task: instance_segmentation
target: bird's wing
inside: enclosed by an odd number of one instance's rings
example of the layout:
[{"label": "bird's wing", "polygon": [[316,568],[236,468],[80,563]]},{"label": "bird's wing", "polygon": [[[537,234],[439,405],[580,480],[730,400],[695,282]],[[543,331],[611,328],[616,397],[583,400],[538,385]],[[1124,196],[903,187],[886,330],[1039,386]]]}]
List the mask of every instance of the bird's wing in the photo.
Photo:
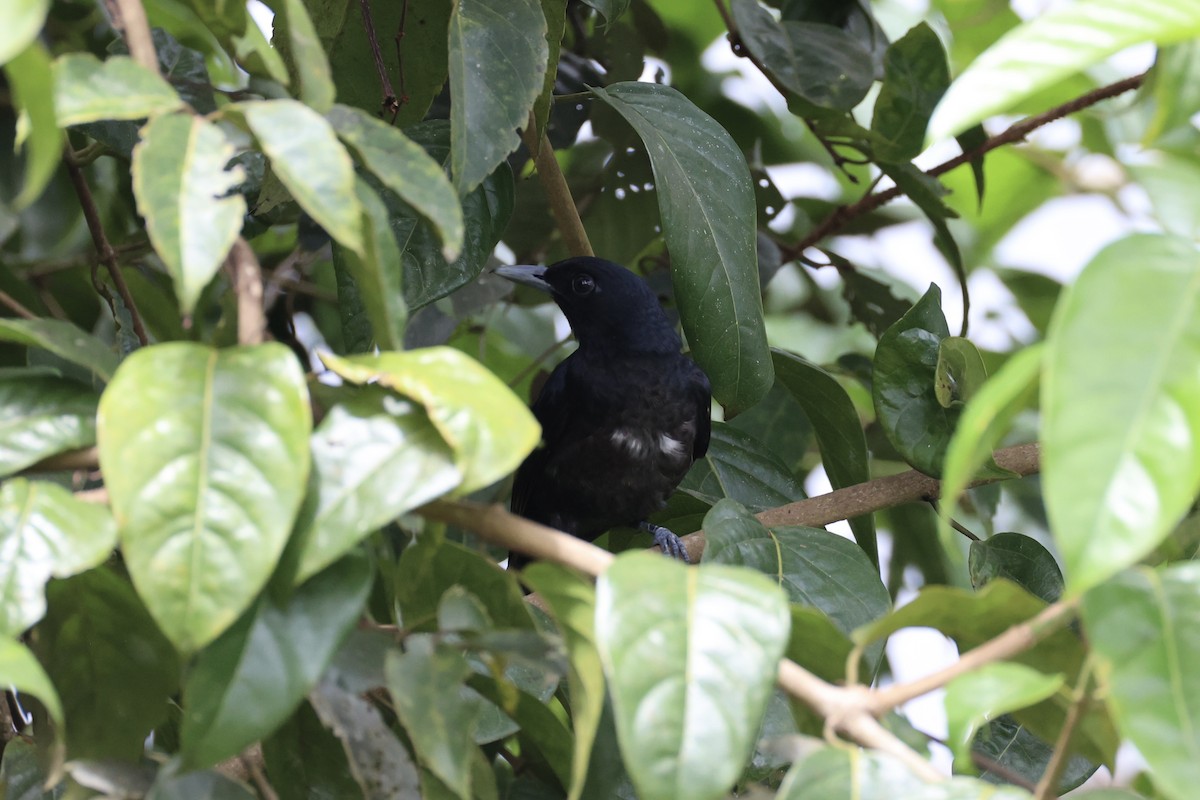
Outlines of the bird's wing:
[{"label": "bird's wing", "polygon": [[542,428],[542,444],[526,458],[515,475],[510,507],[513,513],[526,516],[534,484],[545,469],[549,448],[561,438],[569,417],[570,403],[567,396],[567,386],[568,358],[553,370],[531,405],[531,410]]},{"label": "bird's wing", "polygon": [[711,434],[711,385],[707,377],[697,366],[695,372],[695,377],[691,385],[693,395],[696,401],[696,432],[693,447],[693,460],[698,460],[706,454],[709,446]]}]

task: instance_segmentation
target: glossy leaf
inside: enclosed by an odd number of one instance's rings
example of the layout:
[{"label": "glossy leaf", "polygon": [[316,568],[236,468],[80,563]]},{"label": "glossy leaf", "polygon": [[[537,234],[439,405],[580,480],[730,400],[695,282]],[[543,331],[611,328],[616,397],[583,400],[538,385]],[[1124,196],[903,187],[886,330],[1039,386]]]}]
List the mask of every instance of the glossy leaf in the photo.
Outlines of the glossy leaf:
[{"label": "glossy leaf", "polygon": [[95,443],[95,419],[98,397],[94,391],[71,380],[43,375],[0,378],[0,476],[10,475],[49,456],[69,450],[89,446]]},{"label": "glossy leaf", "polygon": [[1200,51],[1200,41],[1194,38],[1168,47],[1159,47],[1155,64],[1144,85],[1143,93],[1152,98],[1154,114],[1143,136],[1143,144],[1165,146],[1174,142],[1176,137],[1191,136],[1195,131],[1189,120],[1200,106]]},{"label": "glossy leaf", "polygon": [[[1068,594],[1076,595],[1138,560],[1163,540],[1191,505],[1200,487],[1200,257],[1193,243],[1178,237],[1135,235],[1108,246],[1094,258],[1060,302],[1048,338],[1042,390],[1043,485],[1051,529],[1063,558]],[[1137,265],[1136,280],[1130,279],[1133,264]]]},{"label": "glossy leaf", "polygon": [[873,142],[875,156],[886,161],[909,161],[922,151],[926,127],[935,108],[950,83],[949,69],[945,51],[936,33],[924,22],[913,28],[888,48],[884,63],[884,80],[874,106],[871,129],[880,137]]},{"label": "glossy leaf", "polygon": [[12,342],[30,347],[42,348],[71,363],[85,368],[104,381],[111,380],[119,360],[116,354],[105,344],[69,322],[53,319],[36,319],[32,320],[0,318],[0,341]]},{"label": "glossy leaf", "polygon": [[522,630],[534,630],[535,624],[514,575],[500,568],[483,554],[457,543],[445,541],[430,541],[431,537],[423,537],[401,554],[397,575],[396,603],[405,626],[414,630],[434,630],[441,598],[453,586],[468,586],[477,596],[487,598],[487,612],[498,627]]},{"label": "glossy leaf", "polygon": [[968,339],[951,336],[940,342],[935,370],[935,396],[943,408],[959,408],[972,398],[986,382],[987,374],[983,360],[977,348]]},{"label": "glossy leaf", "polygon": [[[513,214],[514,184],[512,172],[507,163],[501,163],[478,187],[460,199],[465,224],[461,252],[452,262],[444,257],[444,248],[432,226],[402,200],[385,195],[392,221],[392,230],[400,244],[404,259],[404,297],[411,310],[422,307],[475,280],[480,275]],[[436,120],[420,124],[406,130],[408,136],[423,147],[436,162],[446,166],[451,156],[450,127],[444,121]]]},{"label": "glossy leaf", "polygon": [[336,92],[328,59],[303,0],[284,0],[275,6],[276,14],[273,25],[287,36],[292,71],[298,85],[299,99],[312,109],[321,113],[327,112],[334,102]]},{"label": "glossy leaf", "polygon": [[52,483],[13,478],[0,485],[0,585],[0,636],[7,638],[18,635],[42,617],[46,610],[44,588],[50,577],[66,577],[94,567],[109,556],[116,542],[116,529],[109,511],[102,506],[77,500],[65,489]]},{"label": "glossy leaf", "polygon": [[930,783],[914,774],[900,761],[879,751],[826,746],[795,764],[784,779],[776,795],[779,800],[844,800],[851,797],[861,800],[900,800],[904,798],[919,798],[925,800],[1028,800],[1031,796],[1022,789],[1009,786],[995,786],[973,778],[954,777],[942,782]]},{"label": "glossy leaf", "polygon": [[180,651],[188,654],[212,640],[236,620],[267,581],[283,549],[305,489],[309,465],[310,408],[303,375],[294,354],[278,343],[219,351],[190,343],[172,343],[142,349],[127,358],[101,399],[98,420],[99,451],[127,565],[136,588],[159,625]]},{"label": "glossy leaf", "polygon": [[360,252],[364,246],[361,216],[363,210],[354,189],[355,180],[352,160],[340,143],[328,122],[317,112],[294,100],[278,99],[241,102],[228,107],[243,118],[270,161],[273,173],[286,187],[296,201],[334,240],[353,251]]},{"label": "glossy leaf", "polygon": [[460,195],[465,195],[481,183],[520,143],[517,129],[527,126],[529,114],[541,90],[547,65],[546,21],[538,0],[455,0],[449,23],[449,86],[452,99],[451,112],[451,163],[455,186]]},{"label": "glossy leaf", "polygon": [[[64,136],[57,123],[54,106],[54,82],[52,64],[46,49],[38,42],[32,42],[9,60],[0,56],[0,62],[9,61],[4,67],[4,75],[10,88],[14,108],[20,114],[16,144],[25,154],[25,171],[20,193],[12,200],[13,208],[18,211],[27,207],[40,196],[55,173],[61,161]],[[41,0],[23,3],[28,8],[42,5]],[[12,32],[12,26],[5,25],[5,32]]]},{"label": "glossy leaf", "polygon": [[139,212],[146,221],[147,234],[173,279],[181,313],[190,316],[204,288],[219,270],[241,228],[247,205],[242,195],[229,191],[246,179],[243,169],[237,165],[227,171],[225,167],[234,154],[234,148],[220,129],[203,118],[190,114],[173,114],[156,117],[141,130],[141,140],[133,151],[133,186]]},{"label": "glossy leaf", "polygon": [[1002,532],[994,535],[985,540],[971,543],[968,566],[972,584],[977,590],[996,578],[1003,578],[1017,584],[1047,603],[1055,602],[1061,597],[1064,585],[1062,574],[1052,554],[1036,540],[1020,533]]},{"label": "glossy leaf", "polygon": [[353,383],[376,382],[421,404],[433,424],[454,453],[462,478],[458,492],[465,493],[484,487],[512,472],[537,443],[540,437],[540,429],[527,407],[492,373],[460,351],[445,347],[438,347],[399,353],[388,353],[340,358],[325,353],[321,357],[336,374]]},{"label": "glossy leaf", "polygon": [[347,755],[351,772],[367,800],[384,800],[388,798],[422,798],[419,784],[419,773],[408,752],[386,723],[375,706],[356,692],[349,691],[324,681],[310,696],[310,702],[323,723],[340,739]]},{"label": "glossy leaf", "polygon": [[[1055,752],[1054,746],[1034,734],[1010,715],[1001,715],[980,727],[973,743],[973,750],[1010,772],[1024,777],[1034,786],[1041,779]],[[1098,770],[1100,765],[1080,755],[1071,755],[1063,768],[1057,789],[1060,794],[1064,794],[1077,787]],[[981,768],[980,775],[990,782],[1007,782],[1005,777]],[[1088,800],[1097,800],[1094,790],[1087,793]]]},{"label": "glossy leaf", "polygon": [[523,571],[522,578],[542,599],[557,623],[559,634],[563,637],[569,658],[569,695],[574,746],[568,800],[577,800],[582,796],[598,728],[604,708],[605,688],[603,670],[595,638],[595,593],[589,581],[561,567],[547,563],[534,563]]},{"label": "glossy leaf", "polygon": [[292,718],[261,743],[268,779],[281,798],[302,797],[323,797],[327,798],[354,797],[363,793],[351,773],[348,759],[338,739],[322,723],[308,703],[303,703]]},{"label": "glossy leaf", "polygon": [[317,683],[336,650],[359,619],[371,584],[370,564],[361,556],[343,560],[301,585],[286,602],[278,603],[267,595],[257,607],[198,654],[189,669],[184,689],[184,710],[181,725],[181,757],[188,768],[208,767],[232,756],[271,733],[288,718]]},{"label": "glossy leaf", "polygon": [[737,779],[755,741],[788,633],[788,608],[782,592],[766,578],[746,570],[719,565],[689,568],[656,554],[641,552],[622,554],[600,578],[597,587],[596,636],[615,709],[617,728],[623,758],[641,798],[721,798]]},{"label": "glossy leaf", "polygon": [[0,637],[0,680],[6,686],[10,686],[22,692],[26,692],[38,698],[46,708],[51,718],[60,727],[64,720],[62,705],[52,683],[37,660],[24,644],[8,636]]},{"label": "glossy leaf", "polygon": [[754,0],[733,0],[732,10],[740,40],[767,68],[781,86],[818,109],[849,111],[864,98],[874,79],[870,54],[851,34],[833,25],[787,20],[778,22]]},{"label": "glossy leaf", "polygon": [[728,424],[714,423],[709,449],[704,457],[695,463],[680,485],[678,490],[711,505],[724,498],[730,498],[757,512],[799,500],[805,497],[803,488],[786,465],[762,443]]},{"label": "glossy leaf", "polygon": [[1200,180],[1200,154],[1187,152],[1179,153],[1156,151],[1147,155],[1145,162],[1131,166],[1131,172],[1137,183],[1145,189],[1154,208],[1154,215],[1166,232],[1195,240],[1200,238],[1200,200],[1188,190]]},{"label": "glossy leaf", "polygon": [[60,691],[66,721],[66,738],[72,759],[136,759],[141,756],[148,733],[167,717],[170,700],[178,690],[180,665],[172,645],[163,636],[127,581],[108,569],[99,568],[52,584],[47,587],[48,612],[38,628],[36,647],[47,672]]},{"label": "glossy leaf", "polygon": [[1195,757],[1200,748],[1200,688],[1194,678],[1200,668],[1200,563],[1177,564],[1158,572],[1144,568],[1127,571],[1088,592],[1083,599],[1083,616],[1089,640],[1100,660],[1099,678],[1122,734],[1135,744],[1152,769],[1154,783],[1168,796],[1177,800],[1193,797],[1200,775],[1200,761]]},{"label": "glossy leaf", "polygon": [[911,465],[935,478],[941,474],[943,455],[953,433],[958,411],[943,408],[936,400],[934,385],[939,343],[950,335],[940,304],[940,290],[933,284],[919,302],[881,337],[875,356],[872,383],[873,398],[878,420],[890,442]]},{"label": "glossy leaf", "polygon": [[6,23],[0,36],[0,65],[8,63],[35,41],[42,27],[50,7],[50,0],[18,0],[6,9],[7,15]]},{"label": "glossy leaf", "polygon": [[[756,570],[775,581],[787,594],[789,601],[818,609],[830,618],[841,632],[847,635],[885,615],[891,608],[890,596],[881,581],[877,569],[853,542],[822,529],[797,526],[781,526],[768,529],[734,501],[723,500],[715,505],[704,519],[706,543],[702,562],[746,566]],[[882,654],[881,646],[871,648],[868,655],[872,668]]]},{"label": "glossy leaf", "polygon": [[758,401],[773,384],[773,374],[763,321],[755,251],[756,210],[752,182],[742,153],[725,129],[674,89],[650,83],[620,83],[592,90],[595,96],[618,112],[632,126],[646,147],[653,167],[665,241],[671,255],[672,279],[684,331],[693,356],[712,381],[714,395],[730,417]]},{"label": "glossy leaf", "polygon": [[432,224],[443,244],[442,255],[448,261],[454,261],[460,254],[464,233],[463,211],[454,189],[449,183],[441,166],[418,144],[410,139],[399,129],[389,125],[359,109],[336,104],[326,115],[333,127],[369,171]]},{"label": "glossy leaf", "polygon": [[1051,696],[1064,685],[1064,675],[1046,675],[1023,665],[1004,662],[994,662],[960,675],[946,685],[945,704],[948,726],[948,743],[955,754],[955,764],[960,769],[970,768],[971,743],[979,726],[995,716],[1032,705]]},{"label": "glossy leaf", "polygon": [[992,459],[992,450],[1007,433],[1015,416],[1027,407],[1033,399],[1040,375],[1044,354],[1042,345],[1036,344],[1017,352],[982,386],[966,405],[957,421],[954,432],[946,449],[942,475],[940,507],[944,524],[948,526],[948,519],[955,516],[960,496],[974,477],[982,471],[994,475],[998,469]]},{"label": "glossy leaf", "polygon": [[[803,408],[815,431],[822,456],[822,464],[833,488],[838,489],[870,480],[869,458],[865,435],[856,408],[844,388],[828,373],[819,367],[793,355],[775,349],[772,353],[777,381],[786,387]],[[873,515],[866,515],[848,520],[856,540],[873,564],[879,562]]]},{"label": "glossy leaf", "polygon": [[102,62],[93,55],[82,53],[69,53],[58,58],[54,65],[55,88],[54,93],[56,118],[59,125],[64,127],[103,120],[135,120],[180,109],[183,102],[176,92],[163,78],[139,65],[128,56],[112,56]]},{"label": "glossy leaf", "polygon": [[1085,0],[1053,9],[1013,29],[978,58],[954,81],[931,121],[929,136],[932,141],[956,134],[994,114],[1003,113],[1034,94],[1133,45],[1148,41],[1164,45],[1200,36],[1200,7],[1188,0],[1149,0],[1134,7],[1121,0]]},{"label": "glossy leaf", "polygon": [[464,679],[472,672],[462,653],[436,647],[432,637],[419,635],[407,637],[405,653],[394,652],[388,655],[386,669],[388,686],[396,713],[409,736],[420,761],[462,800],[471,799],[471,761],[475,746],[471,733],[479,708],[479,700],[465,698],[461,691]]},{"label": "glossy leaf", "polygon": [[340,557],[371,532],[404,513],[453,489],[461,479],[451,451],[421,409],[376,387],[364,387],[361,393],[331,407],[311,438],[314,479],[297,523],[296,537],[304,543],[296,581],[303,581]]},{"label": "glossy leaf", "polygon": [[374,343],[383,350],[403,350],[403,333],[407,318],[407,309],[403,300],[401,254],[389,227],[388,210],[381,199],[363,178],[355,176],[355,194],[362,211],[361,229],[363,236],[363,251],[357,252],[348,247],[335,245],[333,255],[335,267],[339,273],[345,272],[352,278],[358,299],[369,322]]}]

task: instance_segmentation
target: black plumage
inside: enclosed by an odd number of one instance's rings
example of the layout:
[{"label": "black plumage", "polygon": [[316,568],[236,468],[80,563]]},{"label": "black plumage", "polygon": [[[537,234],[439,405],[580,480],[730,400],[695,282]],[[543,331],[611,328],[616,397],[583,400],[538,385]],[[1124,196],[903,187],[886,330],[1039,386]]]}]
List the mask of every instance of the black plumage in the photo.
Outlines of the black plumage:
[{"label": "black plumage", "polygon": [[[642,279],[615,263],[581,256],[546,267],[518,266],[497,268],[498,275],[548,291],[565,314],[580,347],[554,369],[531,408],[543,428],[543,444],[528,457],[516,473],[511,504],[512,512],[590,541],[614,526],[638,526],[652,533],[664,552],[686,560],[686,552],[677,536],[665,528],[647,523],[647,516],[663,507],[694,461],[704,455],[709,444],[711,391],[707,377],[692,360],[681,354],[681,341],[652,291]],[[529,559],[514,553],[509,568],[523,566]]]}]

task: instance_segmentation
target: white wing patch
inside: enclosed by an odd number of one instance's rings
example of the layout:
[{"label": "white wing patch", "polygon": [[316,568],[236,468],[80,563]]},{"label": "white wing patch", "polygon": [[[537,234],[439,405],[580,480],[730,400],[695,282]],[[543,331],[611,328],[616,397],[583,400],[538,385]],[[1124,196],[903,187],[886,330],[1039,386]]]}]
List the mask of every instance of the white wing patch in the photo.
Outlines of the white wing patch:
[{"label": "white wing patch", "polygon": [[620,428],[613,431],[611,435],[610,440],[616,445],[628,451],[633,457],[637,458],[642,456],[649,450],[649,444],[646,439],[629,429]]},{"label": "white wing patch", "polygon": [[660,451],[665,455],[669,457],[678,457],[683,456],[686,452],[686,447],[685,443],[666,434],[661,434],[658,442]]}]

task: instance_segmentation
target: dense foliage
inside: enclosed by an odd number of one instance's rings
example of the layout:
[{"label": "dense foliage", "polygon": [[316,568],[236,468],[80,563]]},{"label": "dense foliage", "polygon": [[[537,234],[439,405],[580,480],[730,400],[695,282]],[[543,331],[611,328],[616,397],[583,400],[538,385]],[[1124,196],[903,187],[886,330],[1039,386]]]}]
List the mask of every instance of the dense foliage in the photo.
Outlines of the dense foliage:
[{"label": "dense foliage", "polygon": [[[1094,799],[1191,798],[1200,780],[1200,539],[1192,512],[1200,481],[1200,7],[1192,0],[1079,0],[1023,21],[1004,0],[767,0],[272,0],[269,37],[237,0],[7,0],[0,29],[0,660],[3,797],[518,798],[1049,798],[1080,784],[1132,743],[1144,771]],[[540,436],[526,403],[546,369],[570,349],[553,305],[488,274],[498,262],[542,263],[589,251],[630,266],[662,295],[715,389],[713,444],[656,520],[686,537],[698,567],[664,559],[633,531],[611,531],[596,550],[504,513],[509,477]],[[1140,232],[1114,235],[1067,287],[1003,256],[1016,226],[1067,195],[1090,195]],[[940,630],[963,657],[925,680],[897,681],[884,642],[913,626]],[[939,746],[903,713],[907,701],[942,688],[954,778],[934,766]],[[905,280],[889,272],[896,234],[916,227],[937,246],[913,249]],[[1146,75],[1116,75],[1111,55],[1135,44],[1158,49]],[[1013,300],[1000,318],[969,312],[970,291],[985,289]],[[498,566],[514,543],[544,558],[517,576]],[[1057,137],[1022,141],[1067,114]],[[838,492],[807,500],[821,473]],[[972,342],[967,322],[1001,333]],[[820,527],[847,519],[846,538]]]}]

